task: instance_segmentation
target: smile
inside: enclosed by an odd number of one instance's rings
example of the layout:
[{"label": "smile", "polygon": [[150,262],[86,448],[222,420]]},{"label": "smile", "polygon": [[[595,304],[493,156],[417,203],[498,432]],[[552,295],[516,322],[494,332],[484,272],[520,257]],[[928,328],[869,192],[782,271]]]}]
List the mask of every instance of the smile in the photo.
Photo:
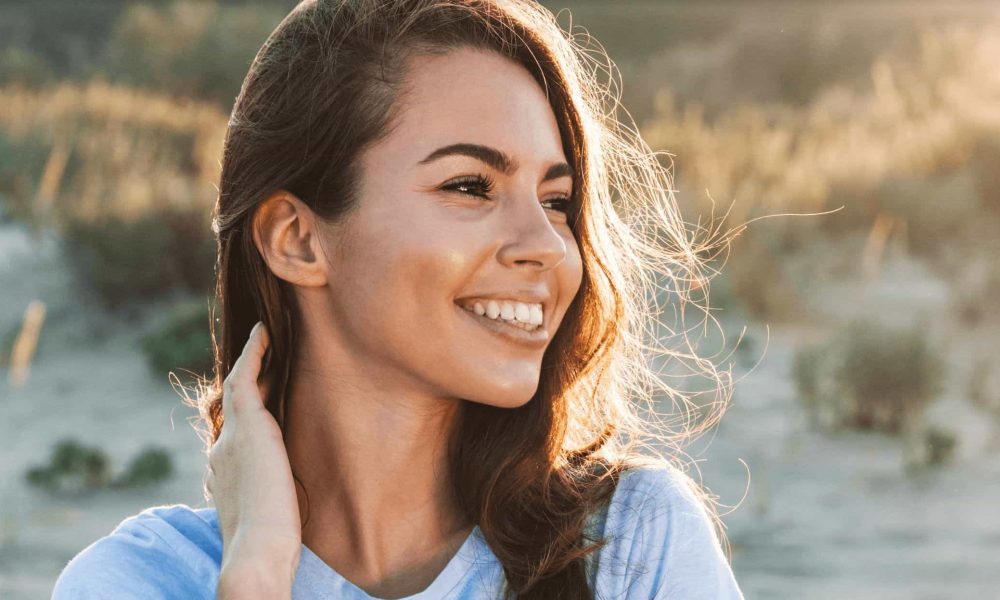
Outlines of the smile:
[{"label": "smile", "polygon": [[549,340],[549,331],[543,326],[538,326],[535,330],[529,331],[517,325],[479,315],[474,312],[455,304],[459,311],[467,317],[469,321],[503,339],[507,341],[532,348],[544,348]]}]

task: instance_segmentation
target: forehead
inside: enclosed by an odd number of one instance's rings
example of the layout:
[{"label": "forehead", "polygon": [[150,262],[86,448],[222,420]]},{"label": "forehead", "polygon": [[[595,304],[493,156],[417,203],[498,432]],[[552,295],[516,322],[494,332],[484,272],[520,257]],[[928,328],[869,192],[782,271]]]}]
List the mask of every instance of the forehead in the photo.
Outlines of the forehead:
[{"label": "forehead", "polygon": [[422,157],[435,149],[451,143],[466,142],[490,145],[516,156],[522,164],[543,163],[565,159],[557,123],[544,91],[525,68],[511,59],[489,51],[461,48],[442,55],[421,55],[411,59],[403,84],[397,125],[385,142],[396,153]]}]

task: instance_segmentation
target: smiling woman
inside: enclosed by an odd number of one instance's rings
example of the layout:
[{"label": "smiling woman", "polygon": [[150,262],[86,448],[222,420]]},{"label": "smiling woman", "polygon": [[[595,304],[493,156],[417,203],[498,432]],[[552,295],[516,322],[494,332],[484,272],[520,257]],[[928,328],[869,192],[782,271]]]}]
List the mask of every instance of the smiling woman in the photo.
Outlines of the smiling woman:
[{"label": "smiling woman", "polygon": [[136,515],[74,557],[57,582],[55,598],[99,597],[380,598],[438,599],[741,598],[722,548],[714,506],[671,457],[648,458],[637,449],[646,440],[671,446],[716,422],[722,411],[669,436],[639,417],[639,404],[662,392],[686,411],[671,418],[692,419],[690,398],[663,383],[648,362],[666,356],[714,379],[724,407],[730,379],[694,353],[645,338],[659,308],[646,294],[666,276],[672,301],[687,303],[689,286],[704,285],[700,259],[729,237],[699,241],[679,217],[667,172],[633,131],[610,116],[617,103],[584,49],[541,6],[528,0],[318,0],[301,2],[270,36],[252,64],[229,121],[214,227],[218,238],[216,372],[196,401],[208,428],[209,494],[216,508],[154,507]]}]

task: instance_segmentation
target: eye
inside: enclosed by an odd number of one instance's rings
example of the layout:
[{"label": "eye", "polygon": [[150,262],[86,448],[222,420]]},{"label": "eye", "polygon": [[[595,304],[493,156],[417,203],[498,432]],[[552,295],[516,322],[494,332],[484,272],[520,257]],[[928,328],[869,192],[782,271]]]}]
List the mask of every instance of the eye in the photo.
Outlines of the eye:
[{"label": "eye", "polygon": [[[461,177],[443,185],[440,190],[453,191],[463,194],[488,200],[490,199],[488,194],[493,191],[496,182],[488,175],[477,174],[473,176]],[[570,196],[559,196],[542,202],[542,205],[553,210],[568,214],[575,201]]]},{"label": "eye", "polygon": [[[457,179],[442,186],[440,189],[450,191],[455,191],[467,195],[489,199],[488,193],[493,190],[495,182],[492,178],[486,175],[476,174],[478,175],[464,177]],[[472,191],[465,191],[470,189],[479,191],[479,194]]]}]

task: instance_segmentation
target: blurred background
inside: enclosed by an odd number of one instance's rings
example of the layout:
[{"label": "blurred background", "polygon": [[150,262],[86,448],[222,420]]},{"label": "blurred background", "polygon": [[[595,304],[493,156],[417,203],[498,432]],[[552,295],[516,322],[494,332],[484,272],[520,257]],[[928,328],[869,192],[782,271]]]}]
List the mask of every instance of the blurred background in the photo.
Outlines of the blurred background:
[{"label": "blurred background", "polygon": [[[598,38],[621,71],[621,100],[648,142],[672,168],[684,220],[735,226],[762,215],[825,212],[820,216],[782,216],[756,220],[710,266],[723,272],[708,287],[715,320],[700,349],[737,377],[733,402],[720,425],[687,448],[704,484],[719,497],[736,576],[748,598],[1000,598],[1000,127],[1000,6],[997,2],[647,1],[547,1],[562,23]],[[207,317],[215,247],[209,225],[227,116],[254,53],[294,1],[0,0],[0,586],[2,599],[46,598],[66,561],[128,516],[153,505],[181,502],[201,507],[202,447],[179,387],[212,368]]]}]

